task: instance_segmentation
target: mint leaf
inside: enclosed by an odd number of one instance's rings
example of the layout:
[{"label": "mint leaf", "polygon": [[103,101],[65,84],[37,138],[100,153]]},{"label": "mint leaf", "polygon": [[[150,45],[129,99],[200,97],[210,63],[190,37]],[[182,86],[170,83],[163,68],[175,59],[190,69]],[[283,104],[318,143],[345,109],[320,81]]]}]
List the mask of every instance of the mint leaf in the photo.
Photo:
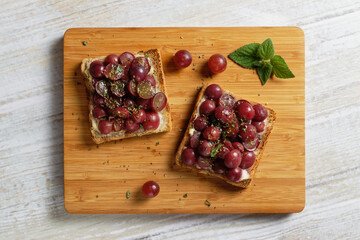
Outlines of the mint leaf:
[{"label": "mint leaf", "polygon": [[260,48],[260,44],[258,43],[250,43],[252,44],[248,44],[241,47],[235,51],[238,54],[247,56],[251,56],[256,57],[257,55],[256,56],[259,46]]},{"label": "mint leaf", "polygon": [[264,64],[259,68],[257,68],[257,74],[258,74],[261,81],[262,85],[265,85],[270,76],[272,72],[273,67],[271,63],[269,62],[264,62]]},{"label": "mint leaf", "polygon": [[270,38],[268,38],[261,44],[257,51],[257,56],[262,59],[265,60],[271,59],[274,55],[274,49],[273,44]]},{"label": "mint leaf", "polygon": [[251,69],[255,68],[254,65],[256,63],[259,61],[258,59],[250,56],[247,56],[239,55],[234,52],[229,55],[229,58],[235,62],[236,63],[245,68]]},{"label": "mint leaf", "polygon": [[238,64],[245,68],[249,68],[252,69],[255,67],[252,65],[260,60],[257,56],[257,51],[261,44],[257,43],[252,43],[243,46],[240,48],[229,54],[229,58]]},{"label": "mint leaf", "polygon": [[211,157],[215,157],[219,151],[220,149],[223,145],[224,144],[218,144],[216,147],[211,150]]},{"label": "mint leaf", "polygon": [[273,69],[272,69],[276,77],[281,78],[294,78],[295,76],[291,71],[287,65],[285,61],[281,56],[277,55],[275,55],[270,61],[273,67]]}]

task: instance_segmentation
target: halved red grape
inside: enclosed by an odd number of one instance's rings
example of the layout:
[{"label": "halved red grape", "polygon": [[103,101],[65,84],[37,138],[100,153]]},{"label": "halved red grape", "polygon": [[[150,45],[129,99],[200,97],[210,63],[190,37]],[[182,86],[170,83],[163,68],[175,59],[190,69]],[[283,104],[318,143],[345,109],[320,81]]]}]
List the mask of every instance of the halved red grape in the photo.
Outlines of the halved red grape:
[{"label": "halved red grape", "polygon": [[260,104],[256,104],[253,106],[254,112],[255,110],[255,115],[253,119],[255,121],[260,121],[260,122],[265,120],[268,115],[267,109],[263,106]]},{"label": "halved red grape", "polygon": [[129,68],[132,62],[135,58],[135,57],[132,53],[128,52],[126,52],[122,53],[119,57],[119,63],[120,63],[128,68]]},{"label": "halved red grape", "polygon": [[120,130],[125,130],[125,120],[121,118],[116,118],[112,119],[113,124],[113,128],[115,132],[122,131]]},{"label": "halved red grape", "polygon": [[183,150],[181,157],[182,163],[186,165],[191,166],[195,164],[196,160],[196,155],[193,149],[191,148],[187,148]]},{"label": "halved red grape", "polygon": [[221,141],[224,145],[226,147],[231,151],[232,150],[234,150],[234,148],[231,142],[232,141],[230,141],[226,139],[225,139]]},{"label": "halved red grape", "polygon": [[152,198],[157,196],[160,190],[160,188],[158,184],[156,182],[152,181],[145,182],[142,188],[142,191],[144,195],[148,198]]},{"label": "halved red grape", "polygon": [[181,68],[185,68],[189,66],[190,65],[192,61],[192,57],[190,53],[188,51],[184,50],[179,50],[174,56],[174,61],[177,67]]},{"label": "halved red grape", "polygon": [[249,168],[254,164],[256,157],[255,153],[251,151],[245,151],[243,154],[242,163],[241,161],[240,168],[245,169]]},{"label": "halved red grape", "polygon": [[252,121],[251,124],[255,126],[257,130],[258,133],[260,133],[264,131],[265,127],[265,122]]},{"label": "halved red grape", "polygon": [[126,97],[123,101],[124,108],[125,107],[129,109],[132,109],[136,107],[136,102],[135,104],[134,100],[127,98]]},{"label": "halved red grape", "polygon": [[215,173],[217,174],[221,174],[221,175],[225,174],[226,170],[227,170],[226,166],[225,166],[223,161],[215,161],[215,162],[212,168]]},{"label": "halved red grape", "polygon": [[240,127],[239,135],[242,141],[245,142],[253,141],[256,137],[257,136],[257,132],[255,126],[254,126],[250,124],[242,124]]},{"label": "halved red grape", "polygon": [[119,106],[121,106],[122,99],[117,97],[111,96],[112,97],[108,96],[110,97],[105,98],[105,106],[110,109],[113,109]]},{"label": "halved red grape", "polygon": [[138,105],[142,107],[142,109],[146,110],[150,110],[151,108],[151,99],[147,99],[137,98],[136,101]]},{"label": "halved red grape", "polygon": [[203,133],[203,137],[207,140],[211,141],[215,141],[219,139],[220,138],[221,130],[218,128],[211,126],[205,129]]},{"label": "halved red grape", "polygon": [[156,130],[160,125],[160,118],[158,114],[159,113],[153,112],[147,112],[146,115],[146,119],[142,124],[144,128],[144,130]]},{"label": "halved red grape", "polygon": [[255,139],[251,140],[252,141],[247,141],[243,142],[243,145],[245,149],[249,151],[253,151],[256,150],[260,143],[260,139],[258,135],[256,135]]},{"label": "halved red grape", "polygon": [[235,99],[229,94],[222,94],[218,100],[217,102],[219,106],[223,106],[228,107],[231,109],[234,107],[235,103]]},{"label": "halved red grape", "polygon": [[98,106],[97,106],[92,109],[92,113],[93,117],[98,119],[101,118],[106,117],[106,113],[105,110]]},{"label": "halved red grape", "polygon": [[[150,104],[151,102],[151,106],[154,111],[158,111],[158,112],[164,109],[166,105],[167,101],[167,98],[165,94],[161,92],[159,92],[154,95],[155,96],[151,99]],[[144,81],[146,81],[145,79]]]},{"label": "halved red grape", "polygon": [[213,143],[205,140],[201,141],[200,142],[200,143],[197,150],[198,150],[198,152],[201,156],[206,157],[210,157],[212,149],[213,149],[214,145]]},{"label": "halved red grape", "polygon": [[130,79],[128,73],[128,71],[125,67],[124,71],[125,75],[120,78],[120,82],[121,81],[126,84],[128,83]]},{"label": "halved red grape", "polygon": [[156,87],[156,82],[153,76],[149,75],[147,75],[144,80],[150,81],[149,82],[153,85],[151,86]]},{"label": "halved red grape", "polygon": [[253,108],[250,103],[246,102],[242,102],[236,106],[236,110],[235,110],[237,117],[246,121],[252,120],[254,118],[255,114],[255,112]]},{"label": "halved red grape", "polygon": [[116,81],[111,83],[110,84],[110,89],[113,94],[118,97],[122,97],[126,94],[125,87],[125,83],[124,83],[120,81]]},{"label": "halved red grape", "polygon": [[152,99],[150,98],[154,97],[156,90],[149,81],[144,81],[146,80],[139,82],[137,86],[137,92],[139,96],[140,97],[144,99]]},{"label": "halved red grape", "polygon": [[238,167],[235,168],[231,169],[229,169],[226,173],[226,175],[229,180],[233,182],[237,182],[241,180],[242,174],[242,169]]},{"label": "halved red grape", "polygon": [[244,146],[239,142],[233,142],[232,145],[234,148],[235,149],[239,150],[242,154],[244,151]]},{"label": "halved red grape", "polygon": [[225,159],[226,155],[231,151],[224,145],[222,145],[219,150],[216,156],[217,157],[223,159]]},{"label": "halved red grape", "polygon": [[145,71],[146,69],[146,74],[150,71],[151,67],[149,59],[145,57],[137,57],[132,61],[131,68],[134,66],[140,66],[144,67]]},{"label": "halved red grape", "polygon": [[108,120],[103,120],[99,122],[98,126],[99,130],[101,133],[102,134],[109,134],[113,129],[113,125],[112,121]]},{"label": "halved red grape", "polygon": [[242,155],[240,151],[236,149],[235,149],[226,154],[224,162],[225,166],[229,168],[235,168],[239,166],[241,162],[242,158]]},{"label": "halved red grape", "polygon": [[104,63],[105,66],[109,64],[110,63],[114,64],[118,64],[119,62],[119,58],[118,56],[114,54],[111,54],[109,55],[105,58]]},{"label": "halved red grape", "polygon": [[201,103],[201,104],[199,109],[201,114],[210,115],[215,111],[216,105],[214,101],[210,100],[209,101],[208,99]]},{"label": "halved red grape", "polygon": [[136,109],[132,112],[131,119],[136,123],[141,123],[145,121],[146,117],[146,112],[142,109]]},{"label": "halved red grape", "polygon": [[216,100],[222,95],[222,91],[221,87],[217,84],[212,84],[208,86],[205,91],[205,95],[206,95],[208,99],[215,100]]},{"label": "halved red grape", "polygon": [[135,80],[130,80],[127,85],[127,88],[131,95],[136,96],[134,97],[138,96],[137,91],[137,84]]},{"label": "halved red grape", "polygon": [[225,57],[223,55],[219,54],[213,54],[208,61],[208,65],[211,71],[211,72],[216,73],[220,73],[224,71],[225,71],[227,65],[227,61]]},{"label": "halved red grape", "polygon": [[134,122],[132,119],[129,118],[125,120],[125,127],[126,131],[132,133],[130,132],[134,132],[136,131],[140,128],[140,124]]},{"label": "halved red grape", "polygon": [[90,75],[94,78],[101,78],[104,76],[104,72],[103,74],[105,68],[103,62],[99,60],[94,60],[90,65],[89,69]]},{"label": "halved red grape", "polygon": [[206,169],[210,169],[212,166],[212,161],[211,159],[206,157],[198,156],[196,163],[196,165],[200,168],[205,170]]},{"label": "halved red grape", "polygon": [[96,91],[101,97],[106,98],[107,98],[109,94],[108,87],[108,86],[105,80],[100,80],[102,81],[98,81],[95,86]]},{"label": "halved red grape", "polygon": [[147,72],[145,68],[143,66],[139,65],[133,65],[130,67],[129,74],[130,78],[136,80],[138,82],[143,81],[145,78],[147,74]]},{"label": "halved red grape", "polygon": [[209,122],[208,122],[207,118],[201,116],[197,117],[194,121],[194,128],[199,131],[203,131],[205,128],[209,126]]},{"label": "halved red grape", "polygon": [[224,130],[226,133],[226,137],[232,138],[236,136],[239,132],[239,125],[237,121],[234,121],[230,123],[229,122],[228,127],[225,127]]},{"label": "halved red grape", "polygon": [[130,114],[127,108],[119,106],[120,107],[117,107],[111,110],[111,115],[117,117],[127,119],[125,118],[129,118]]},{"label": "halved red grape", "polygon": [[191,136],[190,141],[190,146],[195,149],[199,146],[201,134],[201,132],[196,132]]},{"label": "halved red grape", "polygon": [[229,123],[233,121],[234,119],[234,115],[233,111],[229,108],[224,106],[218,106],[215,110],[215,117],[223,123]]},{"label": "halved red grape", "polygon": [[93,101],[94,105],[98,105],[103,106],[105,103],[105,99],[98,94],[96,93],[94,93],[93,97]]},{"label": "halved red grape", "polygon": [[110,63],[105,67],[104,74],[106,77],[107,78],[113,81],[119,80],[119,79],[125,75],[124,69],[125,67],[119,64]]}]

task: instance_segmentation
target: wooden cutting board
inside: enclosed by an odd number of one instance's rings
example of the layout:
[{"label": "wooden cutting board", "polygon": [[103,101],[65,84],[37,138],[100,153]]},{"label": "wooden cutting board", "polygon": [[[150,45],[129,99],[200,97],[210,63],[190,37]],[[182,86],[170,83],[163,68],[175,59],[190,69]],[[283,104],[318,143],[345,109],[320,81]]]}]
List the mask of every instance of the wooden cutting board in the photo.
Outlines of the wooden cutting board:
[{"label": "wooden cutting board", "polygon": [[[69,29],[64,35],[64,194],[66,210],[71,213],[288,213],[301,211],[305,204],[305,107],[304,34],[301,29],[294,27],[251,27],[247,28],[85,28]],[[277,121],[271,134],[254,180],[248,189],[242,190],[212,178],[207,178],[179,168],[173,165],[175,152],[186,128],[199,89],[205,83],[217,83],[243,98],[264,104],[274,109],[277,113]],[[80,72],[80,63],[83,58],[103,56],[112,53],[120,54],[125,51],[135,51],[160,48],[163,61],[168,97],[172,112],[173,130],[169,132],[97,145],[92,142],[89,130],[87,100]],[[260,42],[270,37],[273,41],[276,53],[284,58],[295,75],[294,79],[271,79],[265,86],[261,85],[255,71],[243,69],[228,59],[228,65],[225,72],[210,77],[205,67],[208,59],[212,54],[219,53],[225,56],[239,47],[252,42]],[[176,50],[187,49],[193,55],[193,64],[186,69],[178,70],[171,61]],[[155,199],[145,199],[141,193],[141,187],[147,180],[153,180],[159,183],[161,191]],[[128,189],[131,193],[129,199],[125,198]],[[206,199],[212,204],[209,208],[205,203]],[[87,41],[86,47],[82,41]]]}]

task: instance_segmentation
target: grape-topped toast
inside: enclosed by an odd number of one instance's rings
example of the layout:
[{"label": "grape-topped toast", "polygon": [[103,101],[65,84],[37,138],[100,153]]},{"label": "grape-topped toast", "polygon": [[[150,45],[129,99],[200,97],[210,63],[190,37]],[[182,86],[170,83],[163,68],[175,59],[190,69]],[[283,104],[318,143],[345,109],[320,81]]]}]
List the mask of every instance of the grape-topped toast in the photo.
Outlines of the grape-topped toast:
[{"label": "grape-topped toast", "polygon": [[91,135],[94,142],[98,144],[108,141],[163,132],[170,131],[171,127],[170,111],[165,88],[165,82],[160,53],[156,48],[145,52],[141,51],[136,53],[125,52],[118,56],[113,54],[103,57],[83,60],[81,66],[81,70],[84,80],[89,101],[89,115]]},{"label": "grape-topped toast", "polygon": [[266,108],[260,104],[237,99],[234,95],[227,91],[222,90],[220,86],[216,84],[212,84],[202,89],[199,94],[185,134],[176,154],[176,164],[180,166],[188,168],[196,172],[220,178],[228,183],[238,187],[246,188],[254,177],[257,167],[261,158],[268,138],[276,118],[275,112],[271,108]]}]

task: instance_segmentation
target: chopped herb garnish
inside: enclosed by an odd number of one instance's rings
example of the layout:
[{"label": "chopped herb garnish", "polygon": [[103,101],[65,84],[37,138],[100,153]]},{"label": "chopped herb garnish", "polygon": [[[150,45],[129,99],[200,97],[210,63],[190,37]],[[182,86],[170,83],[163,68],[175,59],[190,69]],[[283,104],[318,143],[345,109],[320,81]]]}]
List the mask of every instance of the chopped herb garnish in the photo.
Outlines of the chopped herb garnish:
[{"label": "chopped herb garnish", "polygon": [[143,55],[147,58],[148,58],[150,57],[146,54]]},{"label": "chopped herb garnish", "polygon": [[77,130],[77,128],[74,129]]},{"label": "chopped herb garnish", "polygon": [[126,198],[129,199],[130,197],[130,191],[129,189],[126,193]]},{"label": "chopped herb garnish", "polygon": [[74,115],[74,113],[71,114]]},{"label": "chopped herb garnish", "polygon": [[209,208],[211,205],[211,203],[207,200],[205,200],[205,206],[206,204]]},{"label": "chopped herb garnish", "polygon": [[74,72],[74,76],[77,76],[77,72]]},{"label": "chopped herb garnish", "polygon": [[88,148],[88,151],[91,151],[91,148]]},{"label": "chopped herb garnish", "polygon": [[155,146],[158,146],[159,144],[159,142],[156,142]]},{"label": "chopped herb garnish", "polygon": [[187,198],[188,196],[189,195],[185,194],[184,193],[183,198]]},{"label": "chopped herb garnish", "polygon": [[80,117],[77,119],[80,120]]},{"label": "chopped herb garnish", "polygon": [[82,41],[83,46],[87,46],[87,41]]},{"label": "chopped herb garnish", "polygon": [[81,85],[81,82],[77,82],[77,85]]},{"label": "chopped herb garnish", "polygon": [[147,147],[147,149],[150,149],[150,147]]},{"label": "chopped herb garnish", "polygon": [[195,68],[192,68],[193,71],[195,71]]},{"label": "chopped herb garnish", "polygon": [[96,195],[96,198],[98,198],[98,195]]},{"label": "chopped herb garnish", "polygon": [[193,66],[195,66],[195,63],[193,63]]},{"label": "chopped herb garnish", "polygon": [[211,157],[215,157],[219,151],[220,149],[223,145],[224,144],[218,144],[216,147],[211,150]]}]

